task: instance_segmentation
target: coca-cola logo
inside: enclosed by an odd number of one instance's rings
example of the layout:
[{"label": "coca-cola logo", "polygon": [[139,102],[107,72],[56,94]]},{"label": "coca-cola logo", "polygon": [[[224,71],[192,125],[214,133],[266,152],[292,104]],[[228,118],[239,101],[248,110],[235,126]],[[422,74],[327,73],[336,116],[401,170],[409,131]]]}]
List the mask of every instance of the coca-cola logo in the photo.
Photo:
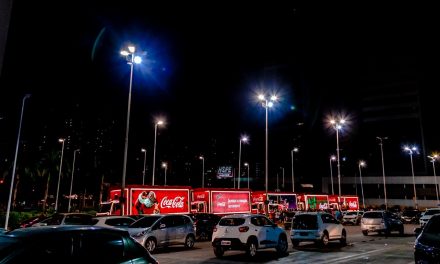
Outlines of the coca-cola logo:
[{"label": "coca-cola logo", "polygon": [[253,197],[253,202],[262,202],[263,201],[263,197],[259,196],[261,197]]},{"label": "coca-cola logo", "polygon": [[196,198],[199,199],[204,199],[205,198],[205,194],[197,194]]},{"label": "coca-cola logo", "polygon": [[349,207],[352,208],[357,208],[358,206],[357,202],[355,201],[350,201],[349,203]]},{"label": "coca-cola logo", "polygon": [[185,197],[181,196],[178,196],[173,199],[168,199],[168,197],[166,196],[164,197],[163,197],[160,204],[161,208],[183,208],[184,206],[184,201]]},{"label": "coca-cola logo", "polygon": [[328,209],[328,204],[319,204],[319,208],[320,210],[324,210]]}]

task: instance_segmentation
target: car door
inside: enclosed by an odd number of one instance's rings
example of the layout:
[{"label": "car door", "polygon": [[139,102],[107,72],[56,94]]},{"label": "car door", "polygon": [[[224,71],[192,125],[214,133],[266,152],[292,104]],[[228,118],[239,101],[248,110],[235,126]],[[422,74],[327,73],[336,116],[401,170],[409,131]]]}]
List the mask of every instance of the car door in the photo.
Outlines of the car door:
[{"label": "car door", "polygon": [[261,220],[261,221],[263,224],[261,232],[265,234],[261,236],[263,236],[265,237],[264,242],[264,244],[272,244],[276,243],[278,238],[277,227],[271,220],[264,216],[260,216]]},{"label": "car door", "polygon": [[326,213],[321,215],[322,222],[324,227],[328,232],[329,234],[329,238],[332,239],[340,238],[342,233],[342,226],[338,220],[337,220],[330,214],[329,214]]},{"label": "car door", "polygon": [[174,215],[173,217],[172,215],[173,221],[173,223],[174,239],[176,243],[184,241],[186,237],[186,233],[187,233],[185,221],[184,216],[178,215]]},{"label": "car door", "polygon": [[170,244],[173,240],[174,242],[175,236],[173,230],[173,221],[171,217],[172,216],[163,216],[153,227],[153,234],[157,241],[157,244],[161,246]]}]

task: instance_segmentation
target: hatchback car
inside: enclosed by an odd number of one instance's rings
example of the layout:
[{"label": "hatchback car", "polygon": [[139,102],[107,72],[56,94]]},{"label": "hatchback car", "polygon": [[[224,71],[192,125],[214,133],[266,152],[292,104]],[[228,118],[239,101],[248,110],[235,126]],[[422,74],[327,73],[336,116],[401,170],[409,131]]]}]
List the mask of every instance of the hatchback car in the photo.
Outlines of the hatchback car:
[{"label": "hatchback car", "polygon": [[196,233],[196,238],[201,241],[206,240],[210,240],[212,237],[212,233],[214,228],[217,224],[219,221],[221,217],[215,214],[207,213],[197,213],[193,214],[189,214],[189,215],[192,219],[193,220]]},{"label": "hatchback car", "polygon": [[301,241],[311,241],[322,246],[327,246],[330,240],[339,240],[342,245],[346,245],[347,237],[347,233],[343,225],[335,218],[329,213],[314,212],[297,213],[292,220],[292,228],[290,232],[290,236],[293,246],[297,247]]},{"label": "hatchback car", "polygon": [[132,218],[127,216],[117,216],[113,215],[111,216],[104,216],[94,217],[92,221],[93,221],[93,225],[107,227],[111,227],[127,229],[134,221],[135,223],[135,219]]},{"label": "hatchback car", "polygon": [[212,243],[214,254],[219,258],[223,256],[226,250],[241,250],[246,251],[247,255],[252,258],[256,256],[257,250],[263,248],[275,248],[278,254],[282,255],[286,253],[288,248],[287,236],[284,230],[274,223],[264,215],[256,214],[232,214],[221,218],[219,222],[213,230]]},{"label": "hatchback car", "polygon": [[130,236],[127,231],[93,226],[78,226],[63,225],[59,226],[50,226],[23,228],[16,229],[0,235],[0,262],[5,264],[26,263],[32,262],[37,263],[89,263],[93,260],[101,263],[158,263],[156,259],[143,247],[132,238]]},{"label": "hatchback car", "polygon": [[367,236],[371,232],[376,232],[379,234],[386,233],[384,234],[388,235],[393,231],[398,231],[400,235],[404,235],[404,227],[403,223],[399,217],[395,214],[387,211],[382,211],[369,211],[364,213],[361,222],[361,228],[363,235]]},{"label": "hatchback car", "polygon": [[419,220],[420,226],[421,227],[423,227],[429,220],[433,215],[438,214],[440,213],[440,208],[429,208],[427,209],[426,209],[422,216],[421,216]]},{"label": "hatchback car", "polygon": [[348,211],[344,213],[342,219],[342,224],[347,224],[358,225],[360,224],[363,213],[363,211]]},{"label": "hatchback car", "polygon": [[32,225],[32,227],[44,226],[59,225],[92,225],[93,223],[93,215],[84,213],[56,213],[51,216],[43,220]]},{"label": "hatchback car", "polygon": [[419,219],[421,215],[421,212],[417,210],[404,210],[401,215],[401,219],[404,224],[417,224],[419,223]]},{"label": "hatchback car", "polygon": [[186,215],[147,215],[134,222],[128,227],[128,231],[132,237],[142,245],[150,252],[154,252],[159,247],[164,247],[172,245],[183,245],[187,248],[192,248],[195,243],[195,232],[192,219]]},{"label": "hatchback car", "polygon": [[416,264],[421,263],[440,263],[440,214],[431,217],[430,219],[424,228],[416,228],[415,233],[416,231],[417,237],[414,247],[414,259]]}]

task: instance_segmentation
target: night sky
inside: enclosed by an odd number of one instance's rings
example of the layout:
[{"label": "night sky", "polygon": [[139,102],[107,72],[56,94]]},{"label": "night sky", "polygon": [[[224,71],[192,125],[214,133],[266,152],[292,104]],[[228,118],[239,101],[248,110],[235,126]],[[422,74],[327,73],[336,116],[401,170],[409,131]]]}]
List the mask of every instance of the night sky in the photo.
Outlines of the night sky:
[{"label": "night sky", "polygon": [[[421,90],[427,144],[432,148],[440,148],[440,140],[434,129],[437,119],[439,58],[435,9],[421,6],[339,6],[335,5],[305,6],[295,2],[231,4],[222,1],[187,4],[168,2],[124,1],[122,5],[77,0],[70,4],[14,1],[4,63],[0,81],[0,143],[1,170],[5,170],[13,156],[22,96],[28,92],[32,94],[26,105],[22,139],[31,145],[38,141],[37,135],[46,134],[54,148],[58,148],[57,138],[63,135],[64,119],[74,117],[82,121],[81,129],[84,136],[98,124],[114,123],[111,181],[118,181],[121,174],[130,68],[118,52],[130,42],[146,53],[143,64],[135,67],[131,107],[128,170],[129,184],[140,173],[141,147],[146,147],[150,164],[154,135],[154,118],[165,116],[167,127],[159,129],[158,160],[179,159],[180,153],[191,153],[196,172],[200,163],[198,155],[209,155],[213,142],[217,143],[217,161],[205,160],[213,168],[223,162],[236,165],[240,134],[248,134],[251,144],[244,146],[242,160],[264,163],[264,109],[256,100],[257,91],[277,92],[281,99],[269,116],[270,166],[290,168],[290,149],[298,144],[302,151],[296,165],[303,181],[315,181],[328,174],[328,155],[335,150],[335,136],[325,128],[324,118],[327,113],[343,111],[349,113],[359,111],[359,92],[366,86],[381,82],[388,74],[415,81]],[[175,167],[172,178],[178,183],[179,171]]]}]

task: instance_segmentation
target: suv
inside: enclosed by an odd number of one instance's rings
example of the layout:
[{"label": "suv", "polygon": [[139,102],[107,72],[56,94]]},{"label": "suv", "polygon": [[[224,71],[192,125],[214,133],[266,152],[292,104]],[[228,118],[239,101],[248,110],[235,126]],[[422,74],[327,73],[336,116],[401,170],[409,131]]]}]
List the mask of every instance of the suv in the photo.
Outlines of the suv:
[{"label": "suv", "polygon": [[364,213],[361,222],[361,228],[363,235],[367,236],[369,232],[376,232],[380,234],[384,233],[388,235],[393,231],[398,231],[401,236],[404,235],[404,227],[403,223],[397,215],[387,211],[369,211]]},{"label": "suv", "polygon": [[219,222],[213,230],[212,243],[214,253],[218,258],[222,257],[226,250],[244,250],[250,258],[255,258],[258,249],[263,248],[275,248],[279,255],[283,255],[287,252],[288,246],[287,236],[284,230],[274,223],[264,215],[256,214],[232,214],[221,218]]},{"label": "suv", "polygon": [[438,214],[440,213],[440,208],[428,208],[419,219],[420,227],[423,227],[429,220],[433,215]]},{"label": "suv", "polygon": [[346,239],[347,233],[343,225],[329,213],[317,212],[307,212],[296,214],[292,221],[292,228],[290,232],[290,236],[293,246],[297,247],[301,241],[312,241],[323,246],[327,246],[330,240],[339,240],[342,245],[346,245]]},{"label": "suv", "polygon": [[345,212],[342,218],[342,224],[346,224],[359,225],[361,221],[362,216],[364,212],[362,211],[349,211]]},{"label": "suv", "polygon": [[186,215],[146,215],[133,223],[128,227],[128,231],[132,237],[146,248],[150,252],[154,252],[159,247],[164,247],[178,244],[183,245],[187,248],[192,248],[195,243],[195,232],[192,219]]},{"label": "suv", "polygon": [[414,257],[415,263],[440,263],[440,215],[433,215],[430,219],[426,225],[423,229],[420,227],[415,229],[417,237],[414,247]]},{"label": "suv", "polygon": [[193,220],[196,233],[196,238],[201,241],[206,240],[210,240],[212,237],[212,233],[214,228],[217,224],[219,221],[221,217],[217,215],[210,213],[196,213],[192,214],[188,214],[192,219]]}]

